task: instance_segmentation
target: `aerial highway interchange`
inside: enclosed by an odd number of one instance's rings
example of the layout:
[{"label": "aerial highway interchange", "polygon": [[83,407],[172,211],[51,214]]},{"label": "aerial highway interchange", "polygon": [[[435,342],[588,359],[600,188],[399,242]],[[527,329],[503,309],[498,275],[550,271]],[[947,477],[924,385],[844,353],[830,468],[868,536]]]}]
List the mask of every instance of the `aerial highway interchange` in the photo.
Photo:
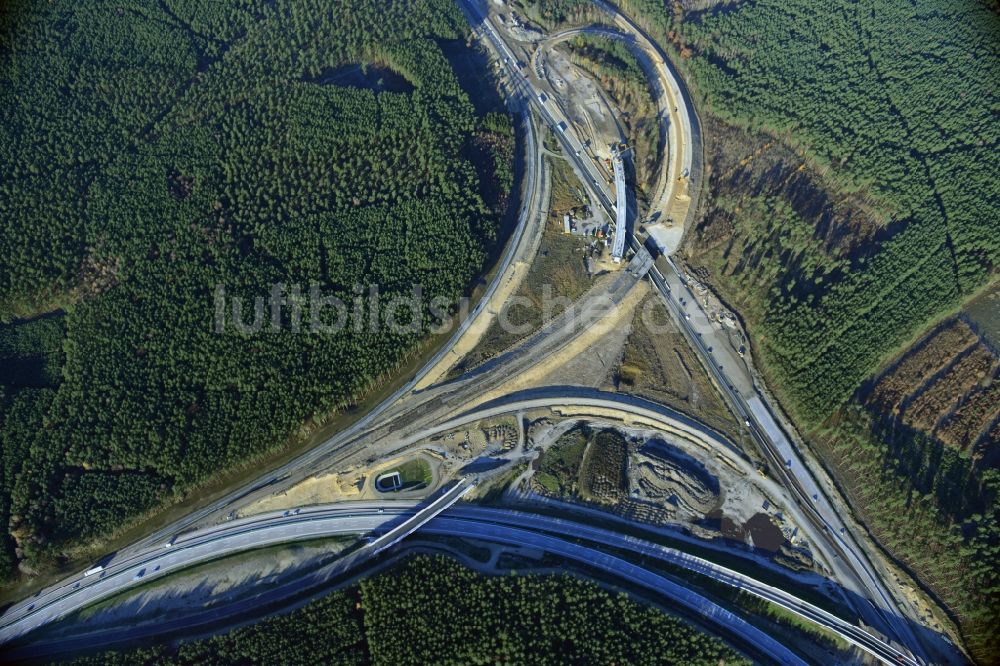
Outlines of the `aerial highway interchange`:
[{"label": "aerial highway interchange", "polygon": [[[754,437],[773,456],[774,467],[789,480],[801,497],[816,505],[813,514],[825,540],[829,542],[833,553],[843,553],[850,563],[843,567],[844,558],[836,557],[833,563],[846,578],[853,579],[884,612],[862,606],[856,609],[876,627],[889,622],[896,637],[907,645],[918,645],[916,637],[904,621],[900,619],[894,601],[864,553],[853,539],[827,497],[827,490],[821,490],[798,450],[777,425],[771,409],[755,388],[746,366],[726,344],[706,345],[704,335],[715,336],[715,330],[675,264],[668,259],[669,270],[664,276],[655,266],[651,273],[651,278],[672,311],[678,313],[679,299],[683,299],[682,307],[690,316],[677,317],[678,324],[686,331],[709,368],[719,379],[718,385],[730,398]],[[567,144],[567,158],[577,164],[579,173],[592,175],[581,180],[596,190],[597,198],[612,215],[615,210],[602,178],[595,177],[592,163],[581,155],[579,145],[563,132],[557,132],[559,140]],[[485,33],[504,55],[505,61],[513,76],[532,88],[532,74],[518,66],[518,60],[488,19],[479,14]],[[668,158],[672,173],[668,180],[672,185],[686,178],[680,174],[691,172],[694,151],[687,140],[681,139],[682,149],[671,148],[673,159]],[[675,99],[674,110],[668,122],[685,137],[692,137],[692,115],[687,112],[691,101],[684,96],[679,100]],[[632,31],[634,37],[658,51],[649,39],[628,18],[606,3],[597,3],[614,14],[618,22]],[[668,81],[660,88],[680,94],[682,88],[660,52],[657,58]],[[537,105],[553,127],[565,122],[554,105]],[[743,395],[736,390],[735,381],[743,387]],[[532,94],[531,100],[538,100],[538,94]]]},{"label": "aerial highway interchange", "polygon": [[[684,274],[655,239],[619,222],[614,240],[630,253],[619,276],[591,299],[615,306],[646,276],[748,433],[768,458],[768,470],[796,497],[798,505],[788,509],[811,527],[811,542],[838,582],[854,594],[856,613],[874,633],[802,600],[794,594],[700,558],[638,538],[548,516],[455,503],[475,486],[475,478],[464,479],[425,506],[406,501],[346,502],[232,519],[236,508],[342,462],[364,456],[371,441],[392,440],[392,451],[466,423],[523,410],[567,406],[615,411],[699,441],[737,465],[748,465],[722,436],[672,411],[617,396],[553,389],[504,393],[507,379],[530,370],[594,322],[549,326],[486,366],[451,381],[440,381],[456,344],[496,313],[495,296],[513,265],[530,259],[533,237],[544,222],[548,183],[541,156],[539,130],[550,127],[582,183],[613,220],[625,221],[623,188],[610,186],[556,100],[557,94],[526,65],[532,58],[522,54],[473,0],[458,0],[475,31],[505,69],[510,90],[509,107],[520,117],[527,158],[519,220],[493,279],[469,318],[462,322],[445,344],[409,381],[365,415],[317,447],[123,549],[91,573],[75,575],[8,608],[0,621],[0,642],[18,639],[19,649],[31,654],[30,632],[121,591],[201,561],[265,545],[340,534],[372,534],[371,538],[338,566],[357,566],[416,532],[532,546],[658,592],[776,663],[801,663],[795,653],[730,611],[658,574],[625,559],[625,553],[658,559],[759,596],[831,631],[884,663],[929,663],[925,648],[910,626],[909,613],[839,498],[834,484],[786,432],[781,417],[743,358],[719,335]],[[680,80],[656,44],[612,4],[594,2],[609,14],[618,30],[594,29],[622,39],[643,54],[657,82],[668,142],[653,219],[662,220],[697,197],[701,157],[696,114]],[[615,183],[625,183],[616,163]]]},{"label": "aerial highway interchange", "polygon": [[[83,580],[84,585],[60,595],[58,600],[35,600],[48,606],[39,619],[48,619],[86,606],[113,592],[125,581],[133,581],[141,570],[151,577],[232,551],[237,552],[251,547],[340,534],[367,532],[380,534],[364,547],[377,551],[385,542],[415,530],[418,521],[424,533],[478,538],[541,549],[616,575],[626,574],[632,582],[670,596],[682,605],[717,624],[719,629],[758,647],[765,655],[781,663],[802,663],[798,657],[753,626],[700,595],[654,573],[612,555],[571,541],[579,540],[656,559],[743,589],[777,604],[842,636],[846,640],[888,663],[916,663],[903,652],[877,639],[867,632],[787,592],[708,561],[645,540],[568,520],[502,509],[471,506],[449,508],[468,486],[458,484],[426,508],[403,501],[354,502],[308,507],[289,516],[284,513],[263,514],[183,535],[170,545],[152,549]],[[358,552],[324,573],[329,577],[356,563]],[[69,640],[64,649],[79,641]]]}]

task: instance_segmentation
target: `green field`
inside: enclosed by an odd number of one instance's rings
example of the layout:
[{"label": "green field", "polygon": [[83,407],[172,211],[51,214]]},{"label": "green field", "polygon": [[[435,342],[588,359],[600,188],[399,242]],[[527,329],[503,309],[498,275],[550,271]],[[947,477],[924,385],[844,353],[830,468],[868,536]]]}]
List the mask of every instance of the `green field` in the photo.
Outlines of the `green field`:
[{"label": "green field", "polygon": [[411,460],[407,461],[396,467],[383,473],[386,474],[399,473],[401,485],[395,491],[414,490],[425,487],[431,483],[433,477],[431,471],[429,463],[425,460],[421,458]]}]

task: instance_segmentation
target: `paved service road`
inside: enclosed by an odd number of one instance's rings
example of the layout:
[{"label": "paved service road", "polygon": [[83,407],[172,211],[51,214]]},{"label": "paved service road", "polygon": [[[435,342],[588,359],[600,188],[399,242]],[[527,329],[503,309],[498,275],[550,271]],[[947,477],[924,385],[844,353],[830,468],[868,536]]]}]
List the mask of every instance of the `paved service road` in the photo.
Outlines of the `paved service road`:
[{"label": "paved service road", "polygon": [[[331,535],[374,531],[390,520],[400,520],[400,513],[381,504],[307,508],[300,512],[277,512],[181,532],[257,493],[265,493],[314,473],[317,467],[363,449],[372,432],[399,432],[404,425],[412,436],[455,421],[435,416],[468,403],[512,369],[530,367],[531,357],[559,346],[563,338],[544,329],[518,352],[462,380],[414,394],[413,390],[424,373],[451,348],[456,336],[417,376],[353,425],[269,475],[205,507],[123,551],[92,576],[75,576],[11,607],[0,620],[0,641],[7,640],[119,591],[190,564],[254,547]],[[655,286],[759,444],[773,459],[778,477],[800,498],[803,512],[817,527],[813,537],[843,585],[872,600],[876,606],[857,608],[871,625],[884,628],[912,650],[920,647],[905,620],[899,618],[891,596],[827,497],[828,480],[817,482],[796,449],[778,426],[765,399],[756,391],[749,370],[727,343],[716,342],[714,327],[668,257],[666,270],[649,272]],[[591,554],[577,544],[548,542],[561,528],[549,519],[516,517],[524,523],[503,525],[504,517],[458,517],[465,507],[454,508],[419,529],[429,532],[453,529],[452,535],[490,532],[492,538],[507,543],[547,544],[544,548],[613,572],[626,573],[632,580],[697,605],[703,601],[661,583],[656,576],[605,553]],[[556,105],[544,103],[504,39],[469,1],[459,2],[506,64],[515,88],[546,122],[556,129],[567,120]],[[581,142],[572,131],[554,131],[568,158],[601,205],[613,216],[614,209],[603,174],[583,155]],[[858,628],[838,626],[831,629],[886,661],[886,654],[905,663],[917,663],[880,639],[854,633]],[[774,659],[793,662],[780,645],[745,630],[735,619],[713,612],[709,614]],[[832,622],[783,593],[762,588],[756,592],[816,622]],[[752,583],[741,575],[689,560],[687,567],[749,590]],[[624,271],[604,298],[614,304],[637,278]],[[613,542],[602,545],[634,551],[648,547],[611,532]],[[605,2],[599,5],[619,16],[618,25],[646,38],[629,20]],[[579,396],[561,403],[558,395],[539,398],[541,407],[579,403]],[[529,159],[527,180],[533,192],[538,160]],[[686,136],[678,141],[696,159],[700,150]],[[532,156],[541,152],[534,131],[527,131]],[[677,159],[670,161],[670,183],[679,180]],[[512,408],[509,404],[488,406],[483,409]],[[575,535],[585,530],[574,523]],[[615,409],[629,410],[619,402]]]},{"label": "paved service road", "polygon": [[716,382],[738,414],[749,427],[750,434],[770,457],[771,470],[796,493],[800,504],[815,527],[810,540],[824,551],[826,562],[844,585],[873,604],[857,603],[855,607],[871,626],[878,627],[927,661],[917,637],[875,568],[859,545],[829,498],[828,493],[836,492],[831,481],[826,483],[827,491],[819,484],[799,451],[779,427],[770,409],[757,390],[747,365],[732,349],[726,336],[716,328],[671,260],[672,271],[660,272],[655,266],[650,275],[666,305],[716,378]]},{"label": "paved service road", "polygon": [[[720,388],[729,398],[734,409],[749,426],[751,435],[771,457],[777,475],[799,494],[815,527],[811,540],[822,548],[827,562],[846,586],[873,604],[856,604],[856,609],[871,625],[881,629],[927,661],[922,647],[877,570],[839,516],[826,494],[836,492],[832,483],[818,484],[801,452],[794,447],[778,426],[769,405],[756,389],[746,364],[721,337],[674,263],[667,257],[669,270],[661,271],[654,267],[650,277],[701,357],[717,378]],[[469,0],[465,0],[461,6],[469,7],[484,32],[504,56],[512,76],[535,92],[531,98],[555,127],[568,122],[556,105],[542,105],[539,101],[537,83],[519,67],[512,51],[502,36]],[[617,25],[645,43],[651,41],[630,19],[609,3],[597,0],[595,4],[615,16]],[[569,132],[555,132],[569,150],[567,156],[583,174],[592,172],[593,165],[577,153]],[[614,209],[602,178],[589,178],[584,183],[613,218]],[[678,104],[678,115],[667,121],[691,133],[691,114],[686,104]],[[667,77],[660,84],[684,100],[689,99],[680,89],[680,84],[663,62]],[[682,142],[681,158],[692,159],[701,149],[691,147],[689,134]],[[676,148],[674,158],[667,162],[671,171],[679,169]],[[683,176],[675,172],[668,177],[672,183]],[[633,241],[632,248],[637,251],[639,243]]]}]

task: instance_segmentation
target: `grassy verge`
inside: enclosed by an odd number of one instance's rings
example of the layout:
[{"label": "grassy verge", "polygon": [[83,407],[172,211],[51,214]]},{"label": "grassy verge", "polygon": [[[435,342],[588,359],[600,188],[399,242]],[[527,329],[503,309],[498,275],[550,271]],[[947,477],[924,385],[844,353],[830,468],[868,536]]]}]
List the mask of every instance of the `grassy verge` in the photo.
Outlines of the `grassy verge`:
[{"label": "grassy verge", "polygon": [[830,652],[839,653],[840,659],[846,660],[854,648],[834,632],[807,620],[771,602],[694,572],[659,561],[644,560],[643,566],[652,570],[656,570],[681,583],[688,588],[696,590],[716,603],[735,612],[746,620],[802,654],[816,657],[817,653]]},{"label": "grassy verge", "polygon": [[550,222],[549,227],[555,228],[564,213],[573,212],[589,203],[589,199],[586,192],[572,168],[565,159],[557,159],[546,156],[545,163],[551,174],[550,215]]},{"label": "grassy verge", "polygon": [[[656,302],[652,305],[650,322],[658,331],[651,330],[641,315],[648,305],[649,301],[637,310],[622,359],[616,371],[616,384],[620,392],[640,396],[668,406],[699,420],[730,437],[735,443],[740,441],[740,428],[681,332],[672,322],[662,303]],[[659,299],[655,294],[648,299]]]},{"label": "grassy verge", "polygon": [[424,486],[429,484],[432,479],[431,469],[428,462],[422,459],[419,458],[405,462],[396,469],[400,474],[404,488]]},{"label": "grassy verge", "polygon": [[[501,326],[498,321],[493,321],[479,344],[449,373],[452,377],[457,376],[517,344],[542,327],[545,314],[543,304],[547,293],[550,298],[563,297],[573,302],[582,295],[591,284],[585,264],[587,241],[581,236],[563,233],[562,214],[585,205],[586,201],[581,195],[582,189],[577,178],[564,160],[546,158],[552,177],[550,213],[536,257],[518,290],[509,302],[513,304],[506,309],[505,317],[510,326]],[[549,314],[553,317],[558,316],[565,308],[557,302]]]},{"label": "grassy verge", "polygon": [[627,495],[628,485],[626,473],[627,463],[627,444],[622,434],[614,430],[604,430],[596,434],[592,439],[591,444],[586,450],[580,470],[580,482],[581,494],[585,499],[605,503],[616,503]]}]

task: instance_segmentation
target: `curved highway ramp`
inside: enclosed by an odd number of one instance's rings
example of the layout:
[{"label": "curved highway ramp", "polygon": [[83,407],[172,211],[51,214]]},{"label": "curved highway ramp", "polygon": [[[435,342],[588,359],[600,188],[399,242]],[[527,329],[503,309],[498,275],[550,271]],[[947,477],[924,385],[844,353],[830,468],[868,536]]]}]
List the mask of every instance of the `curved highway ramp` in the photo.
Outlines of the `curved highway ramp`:
[{"label": "curved highway ramp", "polygon": [[[25,634],[92,604],[156,578],[208,560],[270,544],[348,534],[372,533],[388,528],[385,533],[326,568],[321,577],[313,575],[309,583],[316,587],[354,568],[418,530],[426,534],[479,539],[548,552],[660,594],[762,656],[778,663],[803,663],[796,654],[736,614],[684,586],[607,551],[612,550],[668,563],[762,598],[836,634],[884,663],[918,664],[911,656],[876,636],[785,591],[704,559],[638,538],[560,518],[504,509],[454,504],[474,487],[464,480],[422,508],[411,502],[348,502],[259,515],[184,534],[169,546],[157,546],[90,576],[73,577],[33,599],[9,609],[0,620],[0,641],[23,644],[8,655],[35,658],[80,649],[80,637],[34,643]],[[254,596],[250,601],[258,609],[303,591],[301,579]],[[152,628],[156,632],[178,632],[206,621],[197,612]],[[136,640],[135,632],[128,628],[114,629],[128,640]],[[136,577],[140,570],[151,573]]]}]

